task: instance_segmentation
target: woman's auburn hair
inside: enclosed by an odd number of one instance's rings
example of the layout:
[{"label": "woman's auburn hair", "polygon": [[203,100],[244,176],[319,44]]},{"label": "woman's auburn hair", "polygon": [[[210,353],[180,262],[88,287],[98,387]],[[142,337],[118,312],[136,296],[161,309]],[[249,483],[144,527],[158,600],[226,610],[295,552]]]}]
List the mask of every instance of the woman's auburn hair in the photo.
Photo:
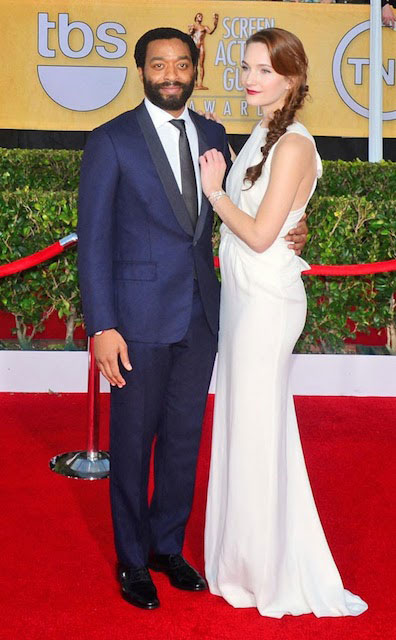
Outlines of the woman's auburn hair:
[{"label": "woman's auburn hair", "polygon": [[254,184],[261,174],[265,162],[272,147],[285,132],[288,126],[293,122],[296,111],[302,108],[305,98],[308,93],[307,76],[308,60],[302,44],[298,37],[289,31],[279,28],[269,28],[256,32],[246,42],[247,47],[253,43],[261,43],[267,47],[272,67],[278,74],[292,79],[292,85],[286,96],[283,107],[275,111],[268,125],[268,130],[265,143],[261,150],[263,157],[260,163],[247,169],[244,180],[250,183],[248,189]]}]

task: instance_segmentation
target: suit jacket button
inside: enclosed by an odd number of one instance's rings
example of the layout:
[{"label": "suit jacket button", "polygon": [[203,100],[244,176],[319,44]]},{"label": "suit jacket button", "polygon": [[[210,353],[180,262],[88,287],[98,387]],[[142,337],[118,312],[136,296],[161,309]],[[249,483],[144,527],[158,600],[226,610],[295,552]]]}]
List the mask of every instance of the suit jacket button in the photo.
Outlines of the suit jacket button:
[{"label": "suit jacket button", "polygon": [[193,242],[193,246],[196,246],[197,245],[197,241],[195,239]]}]

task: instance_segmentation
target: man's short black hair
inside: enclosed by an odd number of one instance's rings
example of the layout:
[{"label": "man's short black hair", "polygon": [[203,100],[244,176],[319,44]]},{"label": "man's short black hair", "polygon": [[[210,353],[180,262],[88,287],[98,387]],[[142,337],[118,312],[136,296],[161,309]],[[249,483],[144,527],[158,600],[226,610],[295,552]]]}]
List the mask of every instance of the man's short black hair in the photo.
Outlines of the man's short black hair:
[{"label": "man's short black hair", "polygon": [[145,63],[147,49],[149,42],[156,40],[166,40],[176,38],[187,44],[190,50],[193,66],[196,67],[198,62],[198,58],[199,52],[192,38],[187,34],[177,29],[170,27],[160,27],[148,31],[140,37],[136,44],[134,54],[136,64],[138,68],[143,68]]}]

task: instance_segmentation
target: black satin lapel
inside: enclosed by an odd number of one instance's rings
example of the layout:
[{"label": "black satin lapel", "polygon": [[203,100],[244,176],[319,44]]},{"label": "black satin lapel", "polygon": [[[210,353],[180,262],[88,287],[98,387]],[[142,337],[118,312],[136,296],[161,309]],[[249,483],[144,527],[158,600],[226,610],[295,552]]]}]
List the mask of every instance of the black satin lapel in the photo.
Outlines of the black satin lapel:
[{"label": "black satin lapel", "polygon": [[[195,230],[194,239],[196,241],[198,241],[202,233],[208,213],[210,210],[210,204],[205,195],[202,192],[202,199],[200,213]],[[205,133],[200,123],[199,118],[193,111],[189,110],[190,115],[193,121],[197,131],[199,148],[199,156],[203,155],[207,150],[211,148],[208,143]]]},{"label": "black satin lapel", "polygon": [[194,236],[194,229],[186,207],[163,147],[150,117],[143,103],[136,109],[136,116],[142,131],[152,159],[164,188],[174,214],[183,230],[190,235]]},{"label": "black satin lapel", "polygon": [[194,236],[194,241],[198,241],[203,231],[207,216],[210,210],[210,206],[209,202],[204,194],[202,194],[202,202],[200,212],[196,226]]}]

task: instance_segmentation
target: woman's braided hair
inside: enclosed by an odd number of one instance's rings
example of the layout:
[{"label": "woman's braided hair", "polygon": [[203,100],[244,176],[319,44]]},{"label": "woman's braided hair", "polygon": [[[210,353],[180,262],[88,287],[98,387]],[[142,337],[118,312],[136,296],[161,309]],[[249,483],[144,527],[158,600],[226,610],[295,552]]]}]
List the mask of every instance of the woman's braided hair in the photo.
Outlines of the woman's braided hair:
[{"label": "woman's braided hair", "polygon": [[292,33],[280,28],[269,28],[260,31],[252,35],[247,41],[246,46],[255,42],[264,44],[268,50],[273,69],[278,73],[289,78],[293,81],[292,86],[285,99],[283,107],[275,111],[269,123],[265,143],[261,149],[263,157],[260,163],[247,169],[244,180],[250,183],[248,189],[252,186],[262,173],[263,166],[272,147],[285,132],[287,128],[294,120],[296,111],[302,107],[308,91],[307,80],[307,73],[308,61],[301,41]]}]

